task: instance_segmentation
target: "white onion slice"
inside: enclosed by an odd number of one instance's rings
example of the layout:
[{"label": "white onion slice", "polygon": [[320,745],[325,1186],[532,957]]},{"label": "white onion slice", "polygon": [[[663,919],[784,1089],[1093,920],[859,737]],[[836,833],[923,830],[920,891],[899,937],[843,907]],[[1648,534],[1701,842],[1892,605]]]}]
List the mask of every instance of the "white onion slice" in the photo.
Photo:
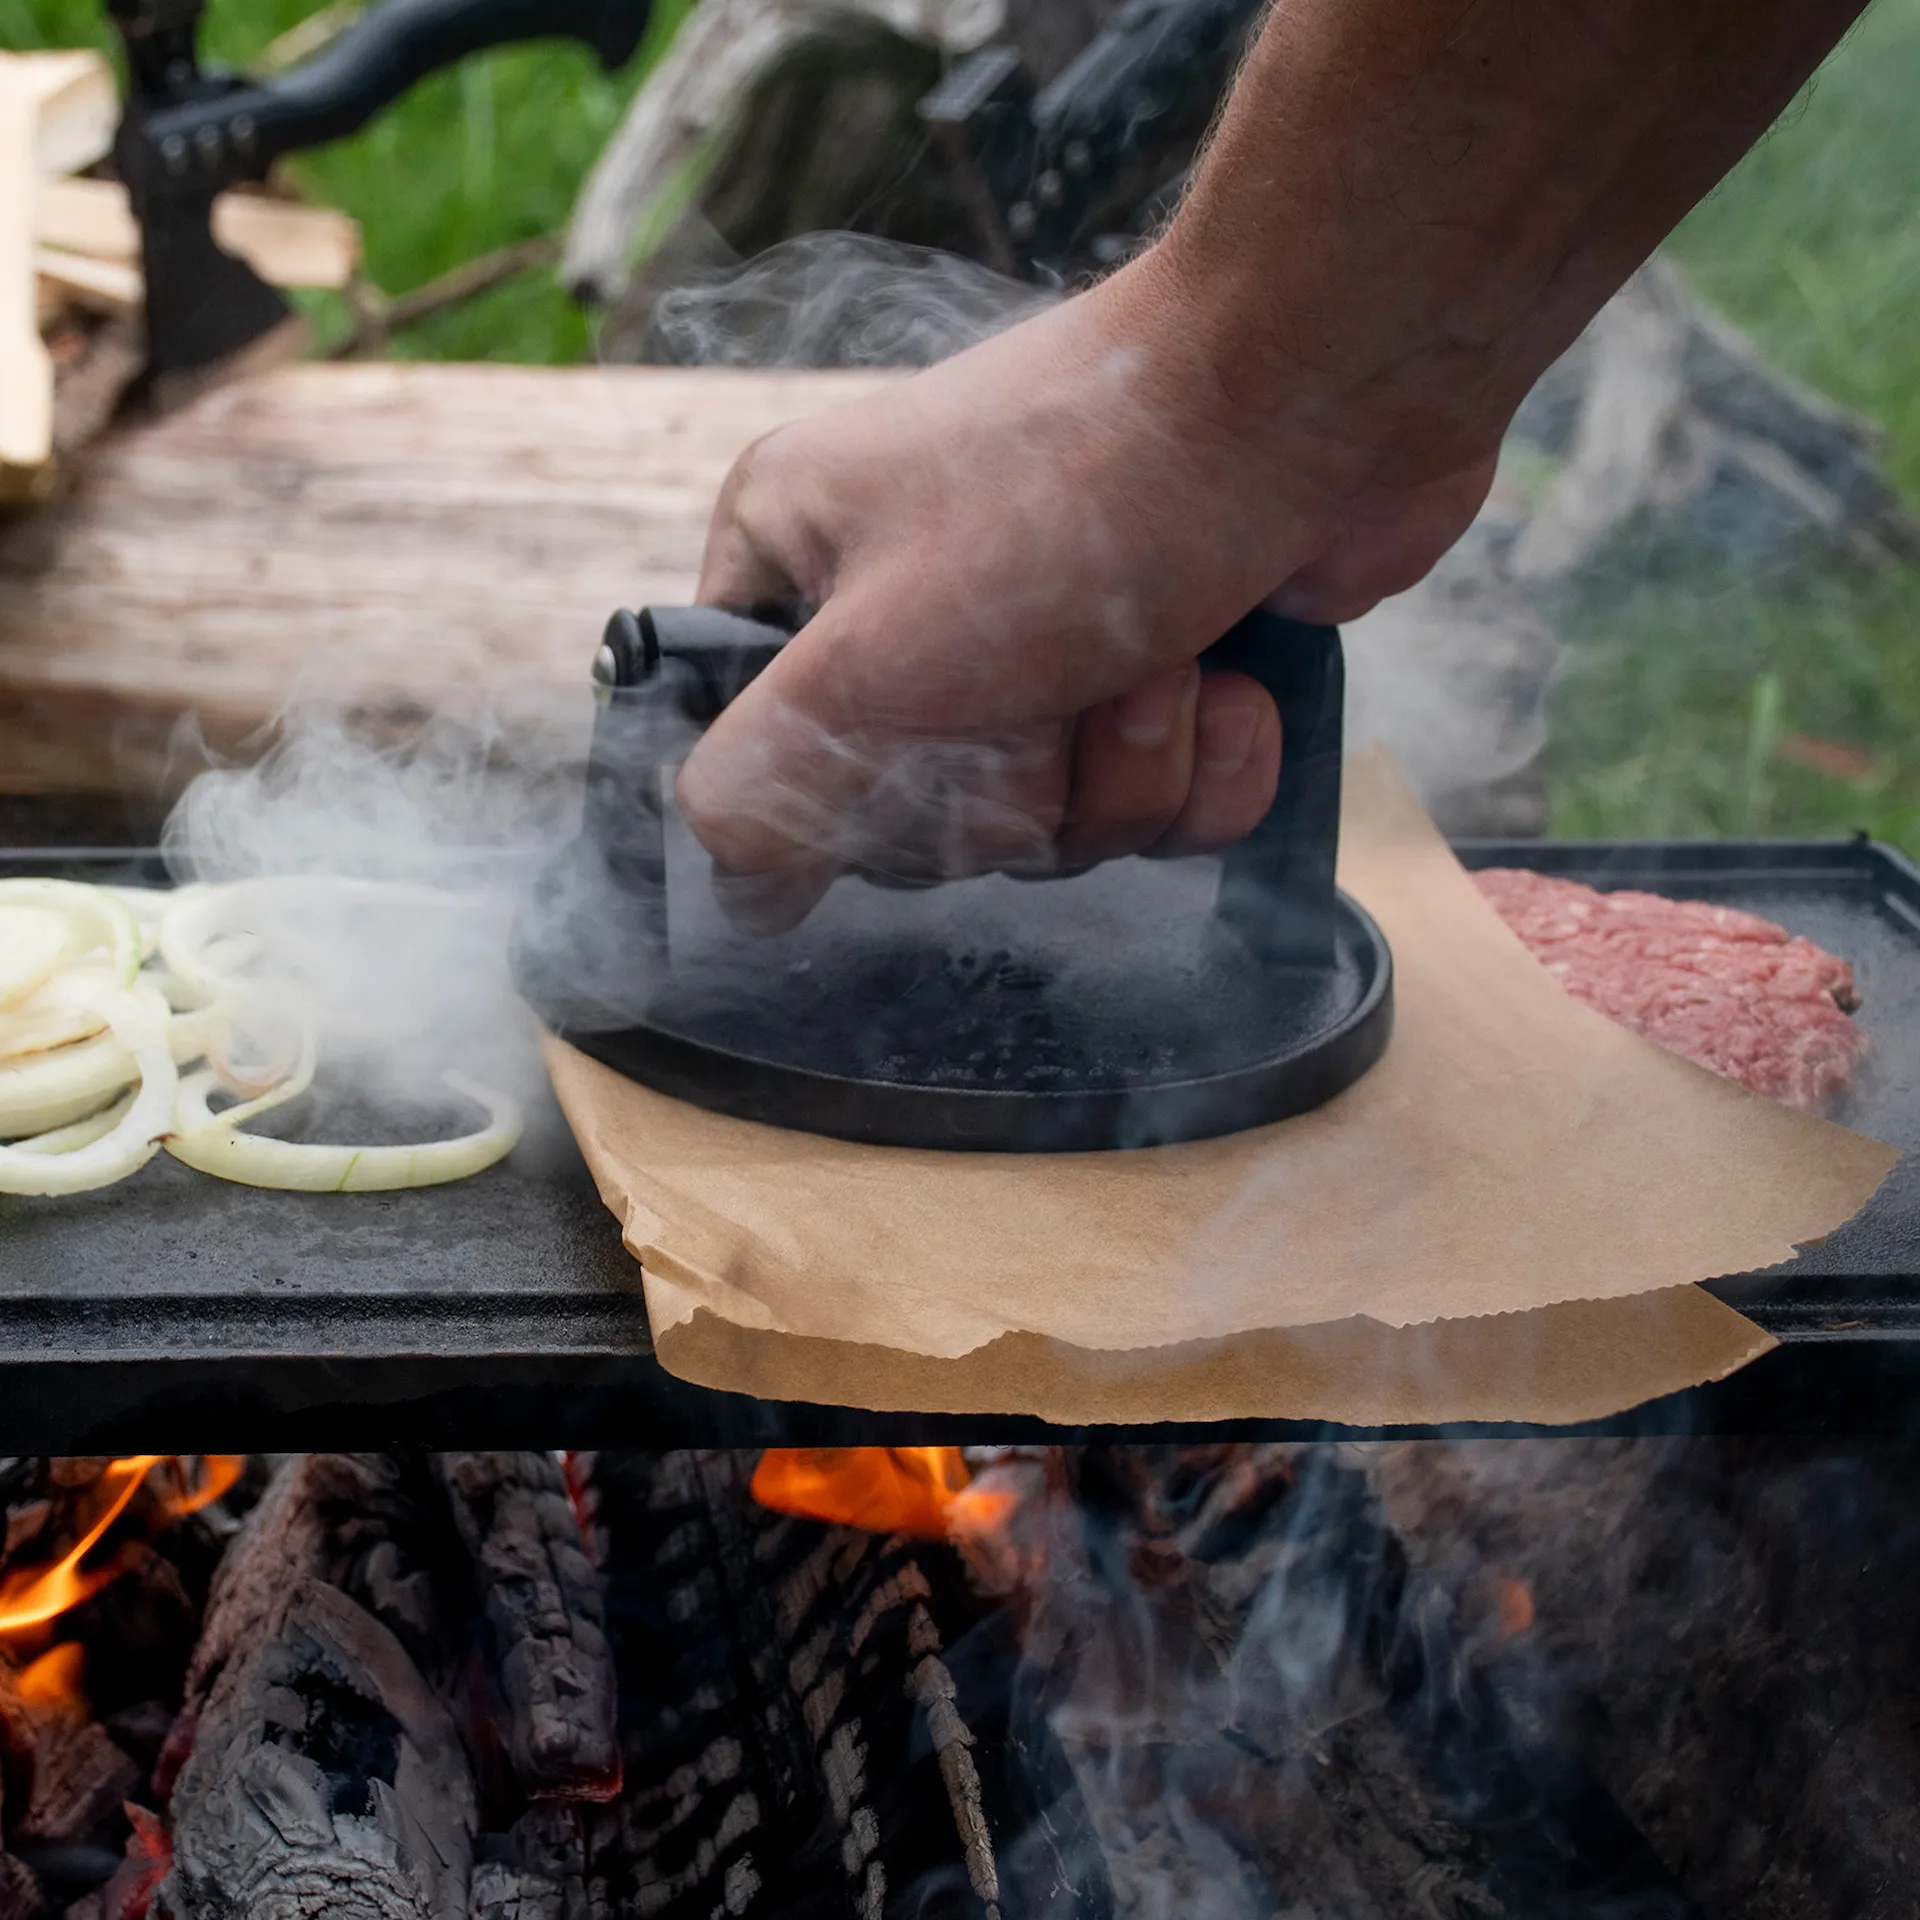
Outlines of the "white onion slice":
[{"label": "white onion slice", "polygon": [[0,908],[28,907],[60,914],[71,929],[64,960],[76,961],[98,949],[104,950],[109,971],[117,985],[131,984],[143,960],[144,944],[140,926],[131,909],[104,889],[80,883],[53,879],[17,878],[0,880]]},{"label": "white onion slice", "polygon": [[[134,1056],[112,1031],[15,1064],[0,1066],[0,1139],[36,1134],[83,1117],[125,1088],[137,1075]],[[162,1045],[167,1045],[165,1027],[160,1028]]]},{"label": "white onion slice", "polygon": [[[87,1117],[140,1076],[134,1053],[108,1030],[85,1040],[0,1062],[0,1140],[36,1135]],[[176,1067],[199,1058],[218,1040],[225,1027],[225,1010],[217,1006],[173,1016],[162,995],[148,982],[140,979],[128,992],[147,1008],[161,1031]],[[105,1024],[88,997],[70,990],[83,985],[112,986],[103,974],[82,968],[57,977],[33,997],[32,1007],[51,1018],[74,1015],[98,1027]]]},{"label": "white onion slice", "polygon": [[71,924],[64,914],[43,906],[0,903],[0,1007],[9,1007],[38,991],[70,956]]},{"label": "white onion slice", "polygon": [[131,1091],[96,1113],[62,1127],[13,1143],[13,1151],[39,1155],[66,1153],[101,1138],[115,1127],[127,1113],[137,1095],[137,1091]]},{"label": "white onion slice", "polygon": [[112,1127],[101,1136],[67,1151],[37,1150],[30,1146],[0,1147],[0,1192],[37,1195],[68,1194],[107,1186],[133,1172],[153,1156],[172,1119],[179,1082],[170,1049],[165,1015],[156,1013],[150,997],[81,974],[57,981],[44,990],[98,1013],[107,1023],[114,1040],[130,1055],[141,1081],[137,1093]]},{"label": "white onion slice", "polygon": [[202,1071],[180,1083],[175,1134],[165,1142],[170,1154],[196,1170],[250,1186],[308,1192],[377,1192],[440,1184],[478,1173],[506,1156],[520,1138],[524,1120],[516,1101],[452,1071],[443,1076],[447,1085],[487,1110],[489,1124],[479,1132],[422,1145],[354,1146],[287,1142],[241,1131],[235,1122],[292,1098],[299,1072],[268,1095],[215,1115],[207,1101],[218,1082],[212,1071]]},{"label": "white onion slice", "polygon": [[25,1057],[45,1053],[91,1038],[105,1029],[105,1023],[84,1008],[40,1006],[37,993],[20,1004],[0,1012],[0,1065],[17,1063]]}]

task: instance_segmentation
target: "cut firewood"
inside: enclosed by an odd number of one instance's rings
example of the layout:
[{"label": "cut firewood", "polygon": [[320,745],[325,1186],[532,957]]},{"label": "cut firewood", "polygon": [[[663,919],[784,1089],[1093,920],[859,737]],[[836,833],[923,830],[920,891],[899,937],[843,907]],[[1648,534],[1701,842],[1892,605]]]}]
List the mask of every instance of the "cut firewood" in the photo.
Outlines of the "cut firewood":
[{"label": "cut firewood", "polygon": [[[362,257],[359,223],[333,209],[306,206],[257,194],[228,192],[214,200],[212,230],[217,243],[253,266],[268,281],[279,286],[340,288],[348,284]],[[140,257],[140,236],[123,184],[86,178],[45,181],[41,191],[36,231],[41,246],[134,266]]]},{"label": "cut firewood", "polygon": [[142,276],[138,267],[124,262],[98,258],[41,244],[33,253],[33,270],[40,280],[57,288],[74,306],[110,317],[130,316],[140,312],[144,298]]},{"label": "cut firewood", "polygon": [[478,1576],[505,1709],[509,1756],[522,1789],[537,1798],[570,1795],[599,1800],[619,1790],[620,1764],[616,1728],[617,1689],[599,1576],[588,1556],[559,1463],[550,1452],[439,1453],[433,1463]]},{"label": "cut firewood", "polygon": [[63,365],[56,370],[54,406],[54,449],[64,461],[104,430],[124,394],[140,374],[145,362],[145,328],[133,318],[118,318],[94,325],[80,356],[71,366]]},{"label": "cut firewood", "polygon": [[40,336],[31,226],[36,166],[34,147],[39,98],[16,61],[0,65],[0,503],[40,497],[49,485],[53,467],[53,375],[51,362]]},{"label": "cut firewood", "polygon": [[35,168],[43,177],[75,173],[98,162],[110,152],[120,116],[120,104],[113,72],[102,55],[90,50],[61,50],[20,54],[0,52],[0,70],[28,93],[35,107]]}]

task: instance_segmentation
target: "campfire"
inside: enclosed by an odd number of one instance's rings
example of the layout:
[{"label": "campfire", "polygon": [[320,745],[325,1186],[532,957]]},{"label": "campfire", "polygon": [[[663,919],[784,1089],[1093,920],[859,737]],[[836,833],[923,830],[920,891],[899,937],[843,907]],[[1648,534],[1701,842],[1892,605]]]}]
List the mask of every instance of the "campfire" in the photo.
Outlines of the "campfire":
[{"label": "campfire", "polygon": [[[612,1916],[1148,1916],[1182,1902],[1202,1916],[1896,1914],[1908,1881],[1886,1870],[1914,1840],[1914,1736],[1873,1683],[1905,1674],[1908,1541],[1893,1454],[1561,1440],[1527,1446],[768,1449],[765,1453],[166,1456],[6,1462],[0,1600],[0,1918],[612,1920]],[[1873,1777],[1836,1755],[1851,1734]]]}]

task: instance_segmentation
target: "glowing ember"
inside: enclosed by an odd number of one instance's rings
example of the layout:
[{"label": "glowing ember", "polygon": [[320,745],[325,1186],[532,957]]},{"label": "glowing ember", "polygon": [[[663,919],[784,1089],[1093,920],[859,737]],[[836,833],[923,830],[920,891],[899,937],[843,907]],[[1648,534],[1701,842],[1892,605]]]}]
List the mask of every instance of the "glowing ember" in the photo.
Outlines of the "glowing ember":
[{"label": "glowing ember", "polygon": [[183,1456],[147,1455],[116,1458],[102,1471],[91,1492],[99,1504],[93,1520],[76,1544],[50,1567],[16,1570],[0,1580],[0,1634],[15,1633],[47,1623],[96,1594],[126,1568],[128,1542],[100,1552],[105,1538],[151,1479],[152,1517],[160,1526],[201,1509],[229,1489],[241,1474],[244,1456],[200,1456],[198,1472],[190,1475]]},{"label": "glowing ember", "polygon": [[972,1489],[970,1471],[957,1447],[767,1449],[750,1483],[753,1497],[769,1509],[879,1532],[899,1532],[922,1538],[944,1539],[956,1524],[978,1532],[1003,1522],[1014,1502],[1007,1494]]},{"label": "glowing ember", "polygon": [[1531,1590],[1525,1582],[1510,1577],[1500,1577],[1496,1590],[1496,1613],[1502,1636],[1511,1638],[1528,1630],[1534,1623],[1536,1610]]}]

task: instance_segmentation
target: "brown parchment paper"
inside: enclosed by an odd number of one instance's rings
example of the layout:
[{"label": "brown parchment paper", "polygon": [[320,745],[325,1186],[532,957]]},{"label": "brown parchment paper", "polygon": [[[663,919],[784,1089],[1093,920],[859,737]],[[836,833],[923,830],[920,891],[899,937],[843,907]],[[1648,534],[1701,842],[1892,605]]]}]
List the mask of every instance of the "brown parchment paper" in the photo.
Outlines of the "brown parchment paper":
[{"label": "brown parchment paper", "polygon": [[1360,1422],[1588,1419],[1734,1370],[1772,1340],[1691,1282],[1780,1261],[1858,1211],[1898,1158],[1892,1148],[1755,1096],[1636,1037],[1566,996],[1486,904],[1383,753],[1368,752],[1347,768],[1340,881],[1381,923],[1395,954],[1396,1031],[1385,1057],[1361,1082],[1313,1114],[1220,1140],[1102,1155],[985,1155],[875,1148],[725,1118],[653,1093],[550,1039],[547,1061],[564,1111],[640,1270],[659,1359],[683,1378],[762,1395],[882,1408],[1031,1413],[1066,1422],[1287,1416]]}]

